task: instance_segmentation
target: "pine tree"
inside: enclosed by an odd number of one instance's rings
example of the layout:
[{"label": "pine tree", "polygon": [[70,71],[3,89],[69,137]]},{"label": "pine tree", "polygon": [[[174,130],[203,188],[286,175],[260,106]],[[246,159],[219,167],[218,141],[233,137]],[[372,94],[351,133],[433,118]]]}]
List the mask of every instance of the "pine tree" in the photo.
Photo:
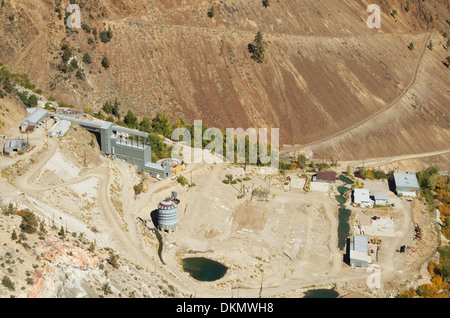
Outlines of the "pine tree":
[{"label": "pine tree", "polygon": [[66,234],[65,235],[65,230],[63,226],[61,226],[59,234],[62,238],[65,238]]},{"label": "pine tree", "polygon": [[11,236],[11,239],[15,241],[16,239],[17,241],[17,237],[18,238],[16,233],[15,230],[16,229],[14,229]]},{"label": "pine tree", "polygon": [[269,7],[270,3],[270,0],[263,0],[262,2],[264,7],[266,8]]},{"label": "pine tree", "polygon": [[302,154],[298,156],[298,158],[297,162],[300,169],[304,169],[306,166],[306,156],[303,154]]},{"label": "pine tree", "polygon": [[213,18],[215,15],[215,10],[213,6],[211,6],[208,10],[207,14],[209,18]]},{"label": "pine tree", "polygon": [[104,68],[107,69],[109,68],[110,64],[110,63],[107,57],[105,56],[104,56],[101,63]]},{"label": "pine tree", "polygon": [[114,105],[112,107],[112,114],[117,117],[119,118],[120,116],[120,112],[119,108],[121,104],[117,99],[117,97],[114,102]]},{"label": "pine tree", "polygon": [[254,42],[254,43],[250,45],[250,50],[252,54],[252,59],[253,59],[259,63],[263,63],[264,61],[264,53],[265,51],[263,37],[261,31],[258,31],[255,37]]}]

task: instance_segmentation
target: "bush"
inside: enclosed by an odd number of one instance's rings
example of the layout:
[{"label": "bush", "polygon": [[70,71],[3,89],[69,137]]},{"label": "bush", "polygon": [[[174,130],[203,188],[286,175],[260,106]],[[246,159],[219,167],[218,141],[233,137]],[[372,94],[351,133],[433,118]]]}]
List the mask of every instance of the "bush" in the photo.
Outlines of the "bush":
[{"label": "bush", "polygon": [[106,30],[102,31],[101,31],[99,35],[100,36],[100,40],[104,43],[108,43],[112,38],[112,33],[111,29]]},{"label": "bush", "polygon": [[86,52],[83,56],[83,62],[89,64],[91,63],[91,58],[89,54],[87,53]]},{"label": "bush", "polygon": [[38,224],[38,221],[33,212],[26,210],[24,213],[20,227],[23,232],[30,234],[32,234],[36,232]]},{"label": "bush", "polygon": [[143,189],[143,184],[141,183],[142,184],[138,184],[133,187],[135,192],[136,193],[140,193]]},{"label": "bush", "polygon": [[177,179],[177,182],[181,184],[183,186],[184,186],[188,183],[185,177],[180,175]]},{"label": "bush", "polygon": [[76,75],[77,78],[81,80],[84,80],[85,78],[85,74],[83,70],[82,69],[78,69]]},{"label": "bush", "polygon": [[215,14],[215,10],[213,6],[211,6],[208,10],[207,14],[209,18],[213,18]]},{"label": "bush", "polygon": [[9,277],[10,276],[5,275],[2,280],[2,285],[6,287],[11,290],[15,290],[14,284]]},{"label": "bush", "polygon": [[110,64],[109,59],[105,56],[104,56],[101,63],[104,68],[107,69],[109,68]]},{"label": "bush", "polygon": [[107,260],[110,265],[117,269],[121,266],[120,265],[118,262],[119,256],[115,254],[112,251],[108,260]]}]

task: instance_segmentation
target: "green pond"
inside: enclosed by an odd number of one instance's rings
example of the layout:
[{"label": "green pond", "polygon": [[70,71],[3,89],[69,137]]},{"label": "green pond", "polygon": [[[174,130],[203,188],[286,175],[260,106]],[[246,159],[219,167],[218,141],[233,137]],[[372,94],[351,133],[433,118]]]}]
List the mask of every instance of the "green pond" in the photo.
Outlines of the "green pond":
[{"label": "green pond", "polygon": [[318,289],[316,290],[310,290],[306,292],[305,291],[305,296],[302,298],[338,298],[339,294],[338,292],[337,292],[333,289]]},{"label": "green pond", "polygon": [[228,269],[226,266],[220,263],[206,258],[200,257],[196,258],[194,257],[192,258],[188,258],[182,259],[182,263],[184,271],[188,272],[193,278],[199,281],[203,281],[208,282],[217,280],[223,277],[226,273]]},{"label": "green pond", "polygon": [[339,186],[337,189],[340,194],[343,194],[350,190],[350,189],[344,186]]},{"label": "green pond", "polygon": [[337,201],[339,202],[337,203],[344,204],[345,204],[347,200],[346,198],[341,195],[337,195],[335,196]]},{"label": "green pond", "polygon": [[347,184],[354,184],[354,181],[353,181],[347,177],[343,176],[345,175],[340,175],[339,179]]},{"label": "green pond", "polygon": [[350,228],[349,221],[351,213],[351,210],[346,209],[344,208],[340,208],[339,211],[338,217],[339,221],[338,230],[338,246],[340,250],[344,249],[346,245],[346,240],[350,232]]}]

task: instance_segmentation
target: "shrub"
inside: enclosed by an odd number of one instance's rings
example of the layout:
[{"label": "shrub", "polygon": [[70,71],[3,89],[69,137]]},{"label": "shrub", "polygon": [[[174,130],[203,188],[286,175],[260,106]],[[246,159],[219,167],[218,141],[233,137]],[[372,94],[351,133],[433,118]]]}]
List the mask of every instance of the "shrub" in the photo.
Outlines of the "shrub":
[{"label": "shrub", "polygon": [[108,261],[108,263],[112,266],[117,269],[121,266],[120,265],[118,262],[119,256],[115,254],[112,251],[110,255],[110,256],[107,261]]},{"label": "shrub", "polygon": [[211,6],[208,10],[207,14],[209,18],[213,18],[215,14],[215,10],[213,6]]},{"label": "shrub", "polygon": [[81,80],[84,80],[85,78],[85,74],[83,70],[82,69],[78,69],[76,75],[77,78]]},{"label": "shrub", "polygon": [[141,183],[136,185],[133,187],[133,188],[135,192],[136,193],[140,193],[143,189],[143,184]]},{"label": "shrub", "polygon": [[11,290],[15,290],[14,284],[9,277],[10,276],[5,275],[2,280],[2,285],[6,287]]},{"label": "shrub", "polygon": [[90,64],[91,62],[91,58],[89,54],[87,53],[86,52],[83,56],[83,62],[87,64]]},{"label": "shrub", "polygon": [[183,186],[184,186],[188,183],[185,177],[180,175],[177,179],[177,182],[181,184]]},{"label": "shrub", "polygon": [[112,38],[112,32],[110,28],[107,30],[101,31],[99,35],[100,36],[100,40],[104,43],[108,43]]},{"label": "shrub", "polygon": [[110,63],[107,57],[105,56],[104,56],[101,63],[104,68],[107,69],[109,68],[110,64]]},{"label": "shrub", "polygon": [[29,211],[30,210],[25,210],[24,213],[20,227],[23,232],[30,234],[32,234],[36,232],[38,224],[38,221],[33,212]]}]

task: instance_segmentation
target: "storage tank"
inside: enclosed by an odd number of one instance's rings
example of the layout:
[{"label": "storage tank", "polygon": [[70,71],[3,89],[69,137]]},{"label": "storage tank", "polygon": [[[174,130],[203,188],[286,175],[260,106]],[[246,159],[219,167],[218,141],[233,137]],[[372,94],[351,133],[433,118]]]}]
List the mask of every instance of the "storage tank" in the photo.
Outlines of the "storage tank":
[{"label": "storage tank", "polygon": [[177,205],[169,198],[166,199],[158,204],[158,229],[166,231],[173,231],[176,229],[178,222],[177,209]]}]

